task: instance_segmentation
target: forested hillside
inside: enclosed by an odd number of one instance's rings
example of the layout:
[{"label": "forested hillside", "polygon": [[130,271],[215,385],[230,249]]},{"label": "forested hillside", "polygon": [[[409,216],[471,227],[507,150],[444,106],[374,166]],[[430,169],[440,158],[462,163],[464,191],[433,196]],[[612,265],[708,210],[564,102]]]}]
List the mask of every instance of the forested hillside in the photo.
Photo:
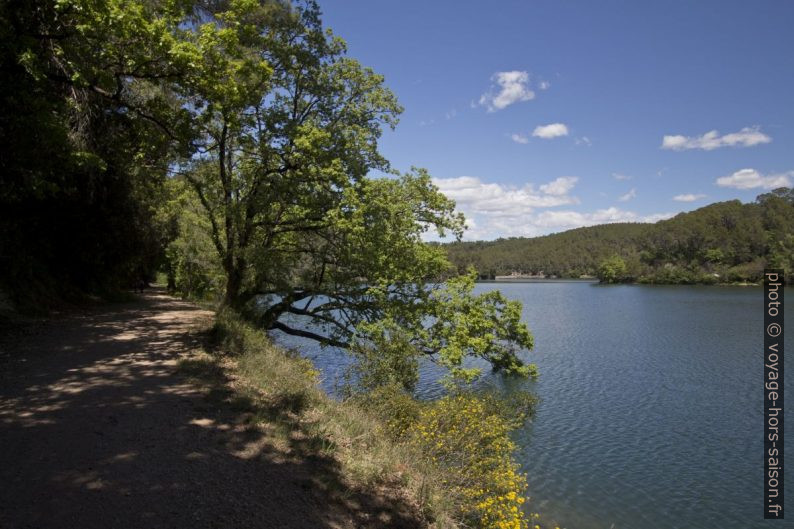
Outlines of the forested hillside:
[{"label": "forested hillside", "polygon": [[164,14],[164,5],[143,9],[139,6],[98,3],[43,2],[31,1],[3,2],[0,6],[0,128],[0,289],[6,302],[25,310],[43,310],[63,300],[80,300],[84,295],[119,292],[142,278],[152,277],[163,258],[164,241],[170,232],[157,215],[168,163],[188,138],[180,133],[180,113],[173,99],[175,81],[185,76],[183,64],[169,60],[172,30],[179,22],[179,16]]},{"label": "forested hillside", "polygon": [[717,203],[654,224],[620,223],[581,228],[537,238],[514,238],[485,242],[461,242],[445,245],[451,260],[460,271],[473,264],[482,279],[514,272],[545,274],[574,278],[586,275],[597,276],[608,281],[634,281],[654,283],[702,283],[760,281],[764,267],[784,268],[790,274],[794,267],[794,190],[782,188],[759,196],[754,203],[743,204],[737,200]]}]

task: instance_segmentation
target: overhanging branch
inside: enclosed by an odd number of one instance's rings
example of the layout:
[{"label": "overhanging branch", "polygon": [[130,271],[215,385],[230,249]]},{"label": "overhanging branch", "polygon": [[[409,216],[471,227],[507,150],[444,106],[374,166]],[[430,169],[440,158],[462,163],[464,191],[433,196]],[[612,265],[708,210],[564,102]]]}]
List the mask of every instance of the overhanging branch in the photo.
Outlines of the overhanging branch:
[{"label": "overhanging branch", "polygon": [[288,326],[279,321],[275,321],[271,323],[271,329],[276,329],[290,335],[311,339],[319,342],[324,345],[328,345],[346,349],[350,348],[350,344],[346,342],[342,342],[319,334],[304,330],[295,329]]}]

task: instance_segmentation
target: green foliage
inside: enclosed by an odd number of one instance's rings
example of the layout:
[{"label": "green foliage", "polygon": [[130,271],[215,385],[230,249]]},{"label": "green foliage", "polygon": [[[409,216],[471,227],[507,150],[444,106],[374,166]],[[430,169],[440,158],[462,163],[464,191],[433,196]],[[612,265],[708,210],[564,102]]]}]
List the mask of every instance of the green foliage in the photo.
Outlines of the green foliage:
[{"label": "green foliage", "polygon": [[422,409],[414,426],[408,430],[409,443],[414,444],[423,455],[427,464],[436,466],[444,471],[446,487],[456,499],[464,522],[477,527],[492,529],[520,529],[530,527],[522,509],[527,486],[526,477],[518,472],[518,466],[513,458],[515,446],[509,435],[512,425],[485,398],[466,393],[448,395]]},{"label": "green foliage", "polygon": [[466,274],[416,292],[413,303],[390,297],[392,289],[369,289],[379,303],[377,308],[383,316],[378,319],[361,321],[357,327],[352,349],[359,356],[357,368],[358,377],[365,389],[396,382],[411,391],[418,378],[418,356],[427,355],[438,364],[448,368],[451,383],[470,383],[482,373],[480,368],[466,366],[466,358],[479,358],[487,361],[494,370],[525,377],[537,375],[536,365],[525,364],[519,356],[520,352],[533,348],[533,336],[521,320],[521,306],[518,302],[507,300],[497,290],[474,296],[475,274],[473,270]]},{"label": "green foliage", "polygon": [[[427,518],[419,522],[435,528],[480,527],[489,529],[526,528],[529,522],[521,507],[525,501],[526,479],[513,458],[515,447],[508,434],[523,423],[533,409],[534,399],[527,395],[519,395],[510,400],[491,394],[457,392],[434,402],[421,402],[414,398],[399,384],[382,385],[342,402],[331,400],[316,387],[316,374],[310,362],[288,354],[271,344],[266,334],[227,309],[218,312],[213,331],[217,349],[231,355],[215,360],[233,373],[237,395],[254,401],[253,410],[259,421],[265,421],[268,431],[282,431],[286,446],[291,446],[295,430],[299,429],[301,438],[314,438],[324,455],[339,462],[347,481],[368,490],[399,484],[402,495],[408,495]],[[183,363],[183,371],[194,372],[194,364]],[[291,458],[300,455],[290,448]]]},{"label": "green foliage", "polygon": [[[468,278],[440,285],[451,269],[442,248],[422,242],[427,230],[460,238],[464,221],[422,168],[398,175],[377,150],[383,127],[393,127],[402,109],[379,75],[347,56],[344,42],[323,28],[316,2],[264,2],[253,0],[207,3],[182,0],[59,0],[2,4],[3,72],[16,81],[2,86],[3,139],[19,156],[2,168],[2,285],[21,293],[19,278],[41,281],[43,290],[61,282],[80,290],[118,288],[166,269],[170,288],[196,298],[223,297],[224,304],[245,311],[265,327],[346,347],[388,340],[405,373],[414,370],[418,355],[433,355],[458,378],[471,381],[478,372],[463,365],[465,356],[479,357],[508,372],[525,375],[533,371],[518,358],[518,351],[531,347],[531,336],[519,318],[519,308],[496,293],[473,297]],[[317,333],[289,323],[297,316],[323,329]],[[30,120],[19,108],[33,108],[33,134],[24,133]],[[373,169],[387,173],[386,178],[367,177]],[[401,376],[403,385],[411,386],[410,376]]]},{"label": "green foliage", "polygon": [[712,248],[704,251],[704,261],[717,264],[721,263],[725,258],[724,252],[719,248]]},{"label": "green foliage", "polygon": [[526,477],[518,472],[518,466],[514,459],[515,445],[510,438],[510,432],[521,427],[534,411],[536,397],[520,391],[506,398],[490,392],[455,391],[437,401],[421,402],[414,399],[398,385],[391,384],[356,396],[353,401],[384,420],[387,433],[399,444],[416,453],[424,468],[430,469],[429,474],[441,476],[441,483],[461,523],[465,526],[499,529],[504,528],[527,528],[529,523],[522,508],[527,486]]},{"label": "green foliage", "polygon": [[601,262],[598,268],[597,276],[602,283],[619,283],[625,281],[627,277],[627,269],[625,261],[619,255],[615,255]]},{"label": "green foliage", "polygon": [[[265,328],[314,339],[329,345],[355,348],[367,369],[358,382],[369,387],[395,382],[409,389],[415,382],[419,355],[431,355],[461,380],[471,381],[479,372],[462,364],[467,355],[484,359],[500,370],[526,376],[534,371],[517,354],[533,345],[531,335],[520,319],[520,306],[494,293],[472,296],[473,281],[468,277],[439,284],[450,268],[443,249],[422,242],[426,231],[461,236],[464,218],[454,211],[454,203],[440,193],[425,170],[414,168],[404,175],[391,170],[376,144],[384,126],[394,126],[401,108],[381,77],[346,56],[344,42],[323,29],[315,2],[295,5],[241,1],[222,5],[208,21],[183,34],[180,52],[191,67],[179,90],[190,116],[197,154],[180,162],[177,177],[192,189],[205,219],[193,218],[190,206],[179,222],[180,234],[168,248],[177,288],[205,292],[215,288],[214,262],[219,264],[224,276],[224,304],[242,311]],[[366,175],[373,170],[385,171],[388,177],[371,178]],[[215,257],[200,256],[211,245]]]},{"label": "green foliage", "polygon": [[391,438],[401,441],[405,440],[417,423],[423,409],[432,404],[418,400],[401,385],[392,383],[378,386],[370,389],[366,388],[358,392],[348,395],[350,400],[384,421],[384,428]]},{"label": "green foliage", "polygon": [[514,271],[525,273],[543,273],[547,275],[577,278],[583,275],[594,276],[601,261],[617,253],[627,259],[638,256],[641,242],[652,227],[648,224],[630,223],[618,223],[571,230],[562,233],[533,238],[518,238],[498,239],[494,241],[456,242],[443,245],[459,273],[464,272],[470,266],[475,266],[481,279],[492,279],[496,275],[509,275]]},{"label": "green foliage", "polygon": [[169,158],[179,126],[179,110],[172,104],[171,81],[181,75],[181,65],[173,51],[184,12],[174,3],[112,0],[80,1],[22,1],[0,4],[0,74],[4,80],[0,89],[0,141],[12,157],[2,157],[0,172],[0,288],[6,289],[21,308],[35,304],[45,305],[58,297],[77,297],[82,292],[111,292],[145,276],[151,277],[162,260],[167,228],[154,220]]},{"label": "green foliage", "polygon": [[427,347],[438,351],[439,363],[449,368],[453,376],[470,382],[481,373],[475,368],[463,368],[463,361],[468,356],[481,358],[488,361],[495,370],[502,370],[507,373],[533,377],[537,375],[535,365],[525,365],[516,354],[522,349],[531,349],[534,343],[533,336],[521,321],[521,306],[519,302],[507,300],[499,291],[489,291],[476,296],[472,295],[476,274],[473,269],[467,274],[448,280],[443,287],[433,293],[431,314],[435,321],[426,329],[415,329],[417,336],[426,336]]},{"label": "green foliage", "polygon": [[756,282],[761,281],[763,266],[779,266],[791,271],[794,245],[791,236],[794,231],[794,201],[792,189],[781,188],[759,196],[755,203],[743,204],[738,201],[716,203],[654,224],[613,224],[583,228],[532,239],[515,238],[486,242],[453,243],[446,245],[451,260],[459,271],[473,264],[483,279],[516,271],[527,273],[541,272],[560,277],[598,276],[600,265],[617,255],[625,262],[625,278],[646,283],[673,283]]},{"label": "green foliage", "polygon": [[361,329],[368,329],[369,343],[356,342],[351,349],[351,353],[357,358],[349,374],[350,383],[353,387],[347,391],[369,391],[388,386],[398,386],[407,391],[414,391],[419,378],[419,356],[416,349],[411,343],[411,338],[406,331],[390,322],[386,325],[370,325],[362,324]]},{"label": "green foliage", "polygon": [[269,291],[286,292],[297,281],[293,269],[301,273],[321,256],[312,255],[333,245],[332,220],[340,215],[339,209],[371,169],[389,169],[376,149],[382,126],[392,126],[400,109],[392,93],[382,86],[383,78],[344,56],[345,44],[322,29],[317,6],[311,1],[294,7],[288,4],[239,1],[225,5],[185,38],[191,50],[193,71],[181,91],[189,102],[197,154],[181,163],[179,173],[194,188],[212,228],[212,240],[226,275],[225,304],[240,308],[255,295]]},{"label": "green foliage", "polygon": [[210,224],[203,212],[202,207],[192,190],[180,179],[172,179],[167,183],[168,198],[159,212],[162,222],[173,225],[174,233],[166,248],[166,265],[170,288],[180,293],[187,298],[205,300],[218,300],[222,297],[225,278],[221,264],[213,247]]}]

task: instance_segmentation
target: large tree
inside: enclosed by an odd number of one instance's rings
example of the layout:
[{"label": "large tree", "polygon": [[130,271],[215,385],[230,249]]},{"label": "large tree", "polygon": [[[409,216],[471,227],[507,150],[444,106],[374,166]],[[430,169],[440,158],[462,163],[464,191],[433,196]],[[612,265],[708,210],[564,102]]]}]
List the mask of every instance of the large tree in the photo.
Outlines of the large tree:
[{"label": "large tree", "polygon": [[180,35],[185,32],[183,23],[194,16],[190,2],[135,0],[11,0],[0,4],[0,142],[3,146],[0,158],[0,287],[22,306],[43,304],[60,294],[124,287],[133,276],[153,271],[162,249],[161,227],[151,222],[173,151],[187,152],[187,112],[182,109],[173,89],[190,68]]},{"label": "large tree", "polygon": [[[383,126],[394,126],[401,108],[381,77],[345,55],[344,42],[323,29],[315,2],[293,6],[285,3],[236,0],[196,27],[189,38],[195,50],[194,74],[182,91],[196,131],[196,153],[176,169],[204,207],[213,246],[226,278],[224,303],[255,318],[265,327],[343,347],[401,344],[405,354],[430,354],[458,375],[469,379],[477,373],[463,364],[465,356],[483,357],[496,368],[527,375],[531,370],[518,359],[517,352],[532,345],[532,337],[520,320],[520,308],[497,293],[472,296],[473,283],[468,277],[445,284],[442,280],[451,271],[443,249],[423,243],[423,234],[429,230],[460,237],[464,219],[454,211],[454,203],[438,192],[425,171],[417,169],[402,175],[393,171],[377,149]],[[367,177],[371,171],[381,171],[381,178]]]}]

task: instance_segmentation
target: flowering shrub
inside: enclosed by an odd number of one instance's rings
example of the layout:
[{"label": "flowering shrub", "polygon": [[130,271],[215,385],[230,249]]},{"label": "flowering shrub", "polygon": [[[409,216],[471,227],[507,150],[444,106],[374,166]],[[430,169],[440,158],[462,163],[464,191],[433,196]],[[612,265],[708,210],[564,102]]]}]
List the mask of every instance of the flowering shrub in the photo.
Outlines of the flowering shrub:
[{"label": "flowering shrub", "polygon": [[439,468],[445,477],[444,485],[457,499],[461,515],[468,524],[486,529],[526,529],[530,525],[522,510],[527,486],[526,477],[518,472],[518,466],[513,459],[515,445],[508,435],[512,427],[511,421],[498,412],[486,398],[464,393],[458,393],[443,398],[421,409],[416,422],[409,433],[412,441],[426,458],[428,463]]}]

